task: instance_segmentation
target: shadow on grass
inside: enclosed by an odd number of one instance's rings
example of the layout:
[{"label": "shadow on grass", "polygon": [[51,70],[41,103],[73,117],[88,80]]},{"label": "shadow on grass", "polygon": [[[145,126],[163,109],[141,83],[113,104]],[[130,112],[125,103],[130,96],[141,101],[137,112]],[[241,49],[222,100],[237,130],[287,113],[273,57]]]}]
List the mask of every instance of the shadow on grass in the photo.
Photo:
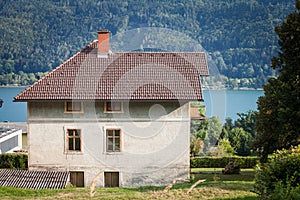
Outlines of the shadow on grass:
[{"label": "shadow on grass", "polygon": [[253,196],[249,196],[247,197],[243,197],[229,198],[222,198],[222,200],[257,200],[260,198],[258,197]]},{"label": "shadow on grass", "polygon": [[245,171],[247,172],[241,172],[241,174],[225,175],[227,174],[193,174],[191,175],[195,177],[195,180],[204,179],[206,179],[208,181],[215,181],[217,178],[217,180],[228,181],[253,181],[254,179],[254,174],[253,170],[252,172]]},{"label": "shadow on grass", "polygon": [[[206,182],[201,183],[195,188],[202,187],[208,187],[217,188],[225,190],[238,191],[243,191],[247,192],[252,191],[254,182],[242,181],[208,181]],[[158,191],[162,191],[164,190],[166,186],[141,186],[143,187],[131,188],[118,188],[124,190],[141,192]],[[192,183],[178,183],[174,185],[173,186],[170,190],[181,189],[188,189],[192,186],[194,182]]]},{"label": "shadow on grass", "polygon": [[[192,183],[179,183],[174,185],[171,189],[189,189],[192,185],[195,182],[201,179],[206,179],[206,181],[198,185],[197,187],[202,187],[204,186],[220,188],[220,189],[235,190],[249,191],[252,190],[254,177],[254,171],[245,171],[240,174],[235,175],[213,174],[192,174],[193,177],[194,175],[194,182]],[[144,187],[130,188],[123,188],[126,190],[142,192],[155,191],[161,191],[167,186],[142,186]]]}]

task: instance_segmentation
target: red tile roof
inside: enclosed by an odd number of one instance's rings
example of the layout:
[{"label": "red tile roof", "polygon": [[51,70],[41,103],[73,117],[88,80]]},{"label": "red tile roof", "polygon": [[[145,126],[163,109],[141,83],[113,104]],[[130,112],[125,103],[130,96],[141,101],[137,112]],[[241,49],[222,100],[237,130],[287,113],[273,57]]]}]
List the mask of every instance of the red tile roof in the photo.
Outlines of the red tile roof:
[{"label": "red tile roof", "polygon": [[15,97],[15,101],[48,100],[69,100],[73,99],[80,100],[179,100],[203,100],[200,79],[200,75],[208,75],[208,70],[205,53],[197,53],[151,52],[128,52],[110,53],[107,58],[102,58],[97,56],[97,41],[94,41],[81,51],[72,57],[21,93]]}]

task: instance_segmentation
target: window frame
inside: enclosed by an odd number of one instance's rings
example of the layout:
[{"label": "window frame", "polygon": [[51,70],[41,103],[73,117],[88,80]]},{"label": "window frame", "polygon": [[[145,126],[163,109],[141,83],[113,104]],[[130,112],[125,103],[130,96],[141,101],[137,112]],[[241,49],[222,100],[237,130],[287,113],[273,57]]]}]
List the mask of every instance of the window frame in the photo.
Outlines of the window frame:
[{"label": "window frame", "polygon": [[[69,153],[82,153],[82,130],[78,128],[67,128],[66,131],[65,136],[66,134],[66,152]],[[69,136],[69,131],[75,131],[75,130],[79,131],[79,136],[73,135],[74,136]],[[76,138],[79,138],[80,145],[79,143],[80,150],[76,150]],[[73,149],[74,150],[70,149],[69,143],[69,139],[72,138],[73,140]]]},{"label": "window frame", "polygon": [[[121,153],[122,151],[122,130],[119,128],[107,128],[105,131],[105,152],[108,153]],[[109,138],[113,138],[113,150],[109,150],[108,148],[109,142]],[[119,150],[115,150],[115,138],[120,138],[119,139]],[[108,131],[113,131],[113,136],[108,136]],[[115,131],[119,130],[117,131],[119,131],[119,136],[117,137],[115,135]]]},{"label": "window frame", "polygon": [[[84,185],[84,172],[82,171],[70,171],[70,180],[69,180],[72,185],[78,187],[84,187],[85,183]],[[83,175],[82,176],[82,184],[78,184],[79,182],[79,174]],[[73,179],[74,177],[75,175],[75,180]],[[74,183],[75,181],[75,185]]]},{"label": "window frame", "polygon": [[[81,113],[85,112],[83,110],[83,102],[75,101],[65,101],[64,104],[64,112],[67,113]],[[72,105],[76,103],[77,105],[79,102],[80,106],[80,110],[74,110],[73,108],[75,107]],[[70,107],[73,109],[69,110],[69,108]],[[71,106],[67,105],[70,104],[71,104]]]},{"label": "window frame", "polygon": [[[116,171],[108,171],[104,172],[104,187],[110,188],[113,187],[120,187],[120,172]],[[113,186],[113,176],[114,174],[117,175],[118,181],[116,186]],[[107,180],[107,176],[111,176],[109,177],[110,181],[110,182],[109,186],[107,182],[106,180]]]},{"label": "window frame", "polygon": [[[123,102],[118,102],[112,101],[114,102],[110,101],[106,101],[105,103],[104,101],[104,113],[121,113],[125,112],[123,110]],[[113,103],[114,104],[116,103],[120,104],[120,110],[115,110],[113,109],[114,105],[112,108]],[[111,108],[109,111],[108,108],[111,107]],[[109,105],[110,103],[110,107]]]}]

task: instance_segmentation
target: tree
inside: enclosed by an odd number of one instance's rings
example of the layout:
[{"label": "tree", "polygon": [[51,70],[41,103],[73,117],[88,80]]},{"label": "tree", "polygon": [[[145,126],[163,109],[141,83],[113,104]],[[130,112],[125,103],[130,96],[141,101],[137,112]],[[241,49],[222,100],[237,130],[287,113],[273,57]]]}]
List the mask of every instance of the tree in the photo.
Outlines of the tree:
[{"label": "tree", "polygon": [[201,140],[203,143],[202,151],[206,151],[208,148],[209,143],[209,139],[207,133],[209,123],[209,119],[207,118],[204,120],[192,120],[191,125],[191,148],[191,153],[193,156],[193,153],[197,151],[194,147],[200,146],[199,145],[198,146],[199,142],[198,140]]},{"label": "tree", "polygon": [[197,138],[198,138],[203,141],[204,145],[203,152],[204,150],[204,153],[208,151],[210,147],[214,147],[217,145],[222,129],[222,124],[220,120],[217,116],[214,116],[210,118],[206,118],[205,120],[193,120],[191,126],[191,134]]},{"label": "tree", "polygon": [[197,136],[192,135],[191,137],[190,148],[190,152],[191,156],[195,157],[196,156],[201,154],[203,150],[204,146],[204,142],[199,138],[195,137]]},{"label": "tree", "polygon": [[209,141],[209,145],[213,146],[217,145],[218,141],[222,131],[222,124],[219,117],[215,116],[212,116],[209,120],[208,130],[207,134],[208,134]]},{"label": "tree", "polygon": [[267,161],[267,155],[277,149],[285,148],[289,148],[292,146],[297,146],[300,142],[300,59],[300,0],[296,0],[296,11],[289,14],[286,18],[285,22],[280,26],[275,29],[279,39],[280,50],[277,57],[272,58],[272,68],[279,71],[278,77],[269,79],[267,84],[264,87],[264,96],[260,97],[258,101],[258,111],[256,128],[258,133],[255,142],[255,147],[261,151],[261,161]]},{"label": "tree", "polygon": [[232,118],[228,117],[225,119],[225,123],[224,123],[220,137],[220,139],[228,138],[229,137],[229,133],[230,131],[233,127],[233,125]]},{"label": "tree", "polygon": [[236,153],[234,149],[231,145],[229,140],[226,138],[222,139],[220,139],[218,143],[218,146],[215,151],[211,153],[211,155],[218,156],[231,156],[235,154]]},{"label": "tree", "polygon": [[251,135],[242,128],[235,127],[230,131],[229,138],[230,143],[238,155],[243,156],[247,156],[251,154],[250,149],[251,151],[250,145],[251,147]]},{"label": "tree", "polygon": [[248,132],[251,136],[253,139],[256,135],[256,131],[255,129],[256,117],[257,111],[250,110],[246,112],[248,113],[238,113],[236,114],[240,117],[235,121],[235,127],[243,128],[244,130],[244,131]]}]

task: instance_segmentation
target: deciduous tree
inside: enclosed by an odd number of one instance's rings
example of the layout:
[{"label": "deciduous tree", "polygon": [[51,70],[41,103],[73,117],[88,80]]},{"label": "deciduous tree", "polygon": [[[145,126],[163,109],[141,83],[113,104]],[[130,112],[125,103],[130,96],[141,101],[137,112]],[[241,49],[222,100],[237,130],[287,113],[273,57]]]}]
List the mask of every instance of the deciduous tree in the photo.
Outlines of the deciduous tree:
[{"label": "deciduous tree", "polygon": [[267,155],[277,149],[283,148],[287,148],[298,145],[300,142],[300,66],[300,0],[296,0],[296,10],[288,15],[282,25],[276,28],[275,30],[279,38],[280,51],[279,51],[278,56],[272,59],[272,68],[279,71],[279,77],[269,79],[268,82],[264,87],[264,96],[260,97],[258,101],[258,108],[259,112],[257,118],[257,123],[256,128],[258,132],[255,143],[255,147],[261,150],[262,156],[262,161],[266,161]]}]

